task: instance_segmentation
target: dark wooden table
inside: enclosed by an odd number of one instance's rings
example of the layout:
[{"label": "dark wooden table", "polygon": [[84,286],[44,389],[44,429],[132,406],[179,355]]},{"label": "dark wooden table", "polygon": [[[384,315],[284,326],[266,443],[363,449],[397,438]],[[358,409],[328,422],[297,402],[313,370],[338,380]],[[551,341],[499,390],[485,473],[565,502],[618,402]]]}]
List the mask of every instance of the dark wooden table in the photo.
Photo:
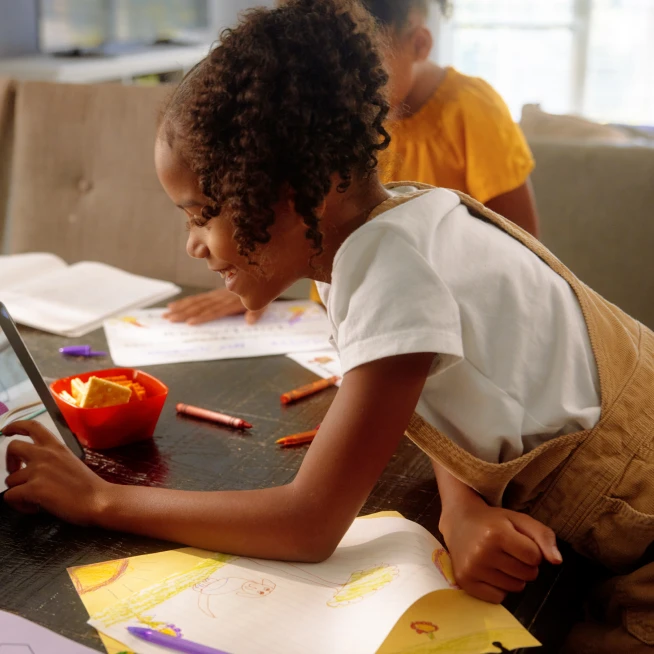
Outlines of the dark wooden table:
[{"label": "dark wooden table", "polygon": [[[158,366],[147,369],[167,384],[171,390],[153,440],[106,452],[87,452],[87,463],[103,477],[113,482],[198,490],[249,489],[285,484],[293,478],[301,462],[305,448],[281,450],[273,444],[281,436],[310,429],[322,420],[336,391],[326,391],[287,408],[280,405],[279,393],[316,379],[314,375],[283,356]],[[65,571],[68,567],[170,549],[174,545],[137,536],[71,526],[46,515],[23,517],[0,502],[0,609],[11,611],[103,652],[97,632],[85,623],[88,617]],[[520,595],[508,599],[506,606],[546,647],[539,651],[555,652],[581,605],[581,591],[588,584],[587,567],[565,553],[568,561],[560,568],[544,567],[538,580]],[[440,506],[431,466],[419,449],[405,438],[367,502],[362,513],[395,509],[437,535]],[[69,340],[23,328],[23,338],[45,377],[54,378],[111,366],[110,360],[66,360],[57,352],[60,346],[86,342],[103,351],[107,346],[101,329],[82,339]],[[175,415],[174,406],[177,400],[225,411],[251,421],[255,427],[247,434]]]}]

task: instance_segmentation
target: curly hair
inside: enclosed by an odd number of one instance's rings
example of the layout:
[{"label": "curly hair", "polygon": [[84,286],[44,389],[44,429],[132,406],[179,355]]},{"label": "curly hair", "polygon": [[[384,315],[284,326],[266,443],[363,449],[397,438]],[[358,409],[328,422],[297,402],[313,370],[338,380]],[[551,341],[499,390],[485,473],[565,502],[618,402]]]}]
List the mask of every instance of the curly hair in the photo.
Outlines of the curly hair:
[{"label": "curly hair", "polygon": [[[406,27],[411,11],[417,10],[426,16],[429,10],[430,0],[362,0],[363,4],[378,22],[385,27],[390,27],[397,31],[401,31]],[[452,8],[452,4],[450,0],[435,0],[444,16],[449,16]]]},{"label": "curly hair", "polygon": [[374,22],[355,0],[292,0],[275,9],[255,9],[246,13],[237,28],[225,30],[213,52],[186,75],[162,114],[160,133],[198,177],[201,190],[212,202],[201,212],[205,224],[226,208],[234,228],[234,237],[241,255],[248,256],[270,240],[269,230],[275,219],[273,207],[285,187],[292,191],[295,209],[306,226],[306,235],[317,253],[321,253],[323,236],[317,211],[331,188],[333,174],[340,176],[339,191],[344,192],[355,177],[367,177],[377,167],[377,153],[391,142],[383,124],[389,110],[385,89],[388,79],[376,47]]}]

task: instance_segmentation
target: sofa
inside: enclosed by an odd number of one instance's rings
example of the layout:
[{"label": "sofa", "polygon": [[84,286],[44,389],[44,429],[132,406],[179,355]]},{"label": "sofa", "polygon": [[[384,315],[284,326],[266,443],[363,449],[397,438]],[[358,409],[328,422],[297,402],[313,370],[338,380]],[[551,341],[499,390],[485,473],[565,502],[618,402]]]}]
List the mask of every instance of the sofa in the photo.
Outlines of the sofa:
[{"label": "sofa", "polygon": [[643,141],[618,144],[581,141],[531,140],[530,144],[536,161],[532,179],[542,226],[542,239],[545,245],[583,281],[602,295],[654,330],[654,145]]}]

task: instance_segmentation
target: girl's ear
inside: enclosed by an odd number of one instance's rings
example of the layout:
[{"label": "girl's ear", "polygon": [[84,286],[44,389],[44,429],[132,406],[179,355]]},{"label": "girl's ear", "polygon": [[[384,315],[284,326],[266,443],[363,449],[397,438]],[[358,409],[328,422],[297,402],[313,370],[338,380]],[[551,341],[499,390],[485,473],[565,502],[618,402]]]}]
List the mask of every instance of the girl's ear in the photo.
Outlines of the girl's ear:
[{"label": "girl's ear", "polygon": [[416,27],[412,36],[412,48],[414,60],[416,62],[424,61],[428,58],[433,46],[433,38],[430,30],[425,25],[421,25]]}]

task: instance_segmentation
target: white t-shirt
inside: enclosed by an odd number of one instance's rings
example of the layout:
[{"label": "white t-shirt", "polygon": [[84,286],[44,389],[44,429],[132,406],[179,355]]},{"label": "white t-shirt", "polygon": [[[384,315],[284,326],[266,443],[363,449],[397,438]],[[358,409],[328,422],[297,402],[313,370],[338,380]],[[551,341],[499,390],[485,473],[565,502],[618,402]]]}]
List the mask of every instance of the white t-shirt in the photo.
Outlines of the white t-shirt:
[{"label": "white t-shirt", "polygon": [[[317,284],[332,326],[333,342],[340,354],[343,373],[368,362],[395,355],[432,351],[436,356],[416,409],[421,416],[466,450],[488,462],[502,462],[514,459],[552,437],[595,426],[600,414],[599,378],[585,322],[577,299],[569,285],[530,250],[498,228],[470,215],[455,193],[436,188],[387,211],[355,231],[341,246],[334,260],[331,284]],[[392,191],[397,194],[417,190],[406,187]]]}]

